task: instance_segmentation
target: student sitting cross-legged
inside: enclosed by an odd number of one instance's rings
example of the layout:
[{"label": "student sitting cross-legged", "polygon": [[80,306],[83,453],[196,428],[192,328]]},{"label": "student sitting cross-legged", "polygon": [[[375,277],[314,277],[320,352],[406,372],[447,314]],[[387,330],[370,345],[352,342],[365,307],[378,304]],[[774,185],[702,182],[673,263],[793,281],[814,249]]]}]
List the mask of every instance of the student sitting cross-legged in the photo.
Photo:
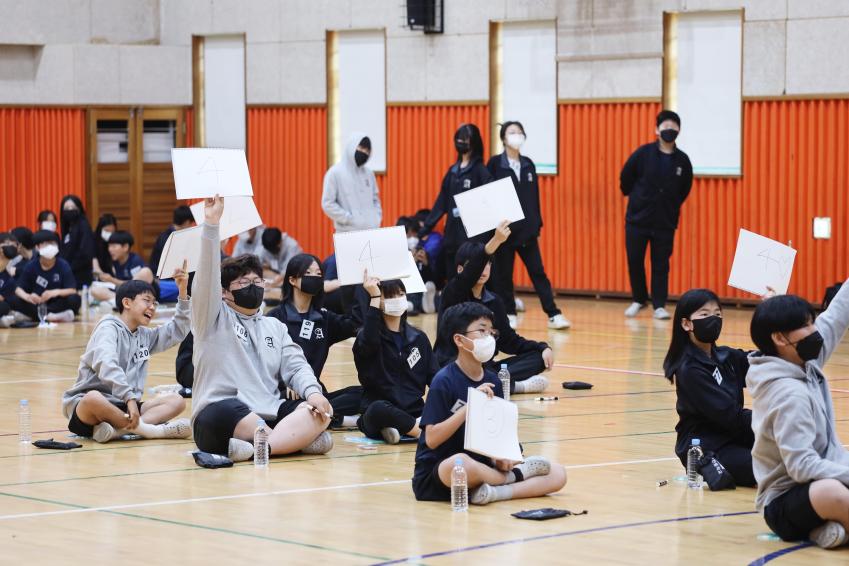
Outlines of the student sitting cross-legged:
[{"label": "student sitting cross-legged", "polygon": [[40,230],[34,236],[33,241],[39,255],[17,271],[17,287],[15,291],[16,296],[10,299],[11,310],[17,311],[34,320],[38,320],[38,305],[45,304],[47,309],[46,322],[72,322],[82,303],[76,289],[76,282],[69,263],[58,257],[59,249],[59,236],[55,232]]},{"label": "student sitting cross-legged", "polygon": [[406,319],[407,301],[405,287],[398,279],[381,282],[365,273],[364,287],[370,299],[363,323],[353,347],[354,360],[363,389],[362,415],[356,424],[364,434],[372,438],[383,438],[388,444],[396,444],[402,435],[418,437],[420,432],[417,420],[422,411],[424,394],[438,368],[429,340],[425,333],[409,324]]},{"label": "student sitting cross-legged", "polygon": [[494,354],[493,313],[481,303],[465,302],[447,309],[443,314],[440,331],[451,337],[451,343],[456,352],[456,359],[437,373],[430,387],[420,422],[422,432],[419,438],[412,484],[417,500],[450,501],[451,473],[457,459],[462,459],[467,475],[470,503],[480,505],[500,500],[537,497],[558,491],[563,488],[567,480],[565,467],[538,456],[528,456],[523,463],[492,459],[464,451],[465,424],[468,387],[484,391],[490,398],[494,395],[503,397],[501,384],[495,373],[482,366]]},{"label": "student sitting cross-legged", "polygon": [[746,382],[753,401],[751,422],[755,437],[752,455],[754,474],[758,487],[756,506],[771,529],[785,541],[809,539],[822,548],[834,548],[849,543],[849,454],[838,436],[829,384],[822,369],[839,345],[849,327],[849,280],[843,285],[824,313],[817,317],[812,306],[802,298],[791,295],[772,297],[757,306],[751,322],[751,337],[759,351],[750,357]]},{"label": "student sitting cross-legged", "polygon": [[[204,209],[205,221],[202,227],[201,256],[192,287],[192,331],[194,338],[194,375],[192,423],[195,443],[201,451],[227,455],[236,462],[253,457],[252,441],[260,417],[271,430],[269,437],[270,455],[279,455],[297,452],[320,454],[328,452],[333,446],[332,436],[326,431],[333,411],[300,347],[289,337],[285,325],[275,318],[264,316],[260,309],[266,284],[261,263],[255,255],[245,255],[221,261],[219,243],[219,222],[224,209],[224,198],[206,198]],[[294,390],[299,400],[286,400],[280,395],[287,388]]]},{"label": "student sitting cross-legged", "polygon": [[185,418],[174,420],[185,408],[185,401],[177,394],[159,396],[141,403],[151,355],[168,349],[178,344],[188,334],[190,323],[190,302],[187,294],[188,276],[185,270],[178,270],[174,276],[180,291],[178,306],[174,318],[162,326],[149,328],[157,306],[152,285],[142,281],[130,281],[119,286],[116,291],[117,316],[107,315],[99,321],[82,356],[75,385],[64,393],[62,403],[63,413],[69,420],[68,429],[77,435],[94,438],[97,442],[107,442],[128,432],[148,438],[188,438],[190,434],[189,420]]}]

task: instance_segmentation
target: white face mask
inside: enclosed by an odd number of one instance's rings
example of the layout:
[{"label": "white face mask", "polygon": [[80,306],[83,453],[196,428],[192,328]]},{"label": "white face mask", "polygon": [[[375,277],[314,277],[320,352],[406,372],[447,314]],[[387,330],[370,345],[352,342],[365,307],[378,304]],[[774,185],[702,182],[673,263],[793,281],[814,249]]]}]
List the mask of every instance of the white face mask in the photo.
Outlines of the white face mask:
[{"label": "white face mask", "polygon": [[510,147],[514,149],[519,150],[523,144],[525,140],[525,136],[521,134],[508,134],[506,137],[506,144]]},{"label": "white face mask", "polygon": [[419,240],[417,237],[409,237],[407,238],[408,248],[411,252],[412,251],[418,246]]},{"label": "white face mask", "polygon": [[111,238],[112,232],[108,231],[104,229],[104,230],[101,231],[101,238],[107,243],[108,243],[110,238]]},{"label": "white face mask", "polygon": [[50,221],[43,221],[41,224],[41,229],[43,230],[52,231],[56,231],[57,226],[56,222]]},{"label": "white face mask", "polygon": [[486,336],[486,337],[473,340],[474,345],[472,353],[476,360],[482,363],[490,361],[494,356],[496,348],[496,339],[491,335]]},{"label": "white face mask", "polygon": [[384,299],[384,304],[383,311],[386,315],[400,317],[407,311],[407,301],[406,296],[397,297]]},{"label": "white face mask", "polygon": [[59,248],[55,244],[51,244],[41,248],[39,251],[39,255],[48,259],[52,259],[56,257],[59,252]]}]

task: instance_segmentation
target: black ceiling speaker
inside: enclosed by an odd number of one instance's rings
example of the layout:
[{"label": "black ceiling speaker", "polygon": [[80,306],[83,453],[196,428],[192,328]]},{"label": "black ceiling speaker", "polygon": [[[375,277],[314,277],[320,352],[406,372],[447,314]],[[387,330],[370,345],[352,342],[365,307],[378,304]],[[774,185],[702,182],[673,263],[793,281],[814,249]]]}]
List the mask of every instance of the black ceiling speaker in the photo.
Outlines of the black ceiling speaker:
[{"label": "black ceiling speaker", "polygon": [[407,16],[406,21],[408,28],[415,30],[421,30],[427,33],[443,33],[444,29],[443,24],[443,16],[444,0],[407,0],[406,5]]}]

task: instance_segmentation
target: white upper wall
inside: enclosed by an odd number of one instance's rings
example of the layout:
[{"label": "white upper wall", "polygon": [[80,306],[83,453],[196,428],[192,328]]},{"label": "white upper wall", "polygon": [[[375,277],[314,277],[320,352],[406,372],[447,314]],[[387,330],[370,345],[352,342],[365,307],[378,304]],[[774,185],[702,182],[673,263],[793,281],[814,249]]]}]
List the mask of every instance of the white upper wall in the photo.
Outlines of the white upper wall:
[{"label": "white upper wall", "polygon": [[247,104],[325,104],[326,30],[386,29],[387,102],[452,102],[487,101],[489,92],[489,21],[494,20],[557,20],[558,62],[558,94],[561,99],[606,99],[661,98],[662,11],[745,9],[743,96],[849,94],[849,62],[838,54],[849,52],[849,0],[445,0],[445,34],[426,35],[406,28],[403,0],[0,0],[0,104],[192,104],[191,35],[246,33]]}]

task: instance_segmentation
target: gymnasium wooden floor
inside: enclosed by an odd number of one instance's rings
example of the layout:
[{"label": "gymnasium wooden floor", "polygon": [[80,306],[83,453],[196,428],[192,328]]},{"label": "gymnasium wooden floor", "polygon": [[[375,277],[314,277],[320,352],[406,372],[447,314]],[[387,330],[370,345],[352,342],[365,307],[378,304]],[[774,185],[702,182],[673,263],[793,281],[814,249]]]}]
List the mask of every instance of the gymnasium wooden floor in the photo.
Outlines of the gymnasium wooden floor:
[{"label": "gymnasium wooden floor", "polygon": [[[19,399],[28,397],[32,406],[34,437],[65,440],[68,434],[60,408],[61,393],[70,385],[93,322],[79,323],[48,330],[0,330],[0,559],[1,563],[149,563],[359,564],[409,562],[418,564],[481,563],[594,564],[760,564],[849,564],[849,550],[830,552],[776,540],[754,509],[754,489],[718,493],[688,491],[680,480],[683,470],[673,454],[675,414],[673,389],[658,373],[667,343],[670,323],[653,321],[648,314],[627,323],[623,317],[624,302],[562,299],[575,330],[549,333],[536,299],[525,297],[529,310],[519,322],[525,336],[548,340],[556,350],[558,367],[551,373],[548,394],[561,397],[557,402],[535,402],[530,395],[516,397],[521,416],[520,437],[528,454],[541,454],[567,465],[570,480],[563,492],[547,498],[499,503],[454,515],[447,504],[415,502],[410,486],[415,446],[382,446],[370,453],[344,440],[359,433],[335,432],[336,448],[327,456],[297,456],[275,459],[266,471],[256,471],[250,463],[223,470],[198,469],[189,455],[192,441],[129,441],[100,445],[83,440],[84,447],[69,452],[42,450],[18,443],[16,410]],[[842,438],[849,439],[849,347],[844,344],[828,366]],[[330,386],[350,384],[354,379],[349,342],[335,346],[324,375]],[[722,343],[748,348],[750,310],[727,310]],[[544,506],[590,513],[545,522],[519,521],[509,514]],[[153,357],[149,385],[172,383],[176,349]],[[587,380],[596,386],[589,392],[567,392],[559,386],[565,380]],[[433,335],[434,316],[410,319]],[[669,480],[668,486],[656,488],[657,480]]]}]

